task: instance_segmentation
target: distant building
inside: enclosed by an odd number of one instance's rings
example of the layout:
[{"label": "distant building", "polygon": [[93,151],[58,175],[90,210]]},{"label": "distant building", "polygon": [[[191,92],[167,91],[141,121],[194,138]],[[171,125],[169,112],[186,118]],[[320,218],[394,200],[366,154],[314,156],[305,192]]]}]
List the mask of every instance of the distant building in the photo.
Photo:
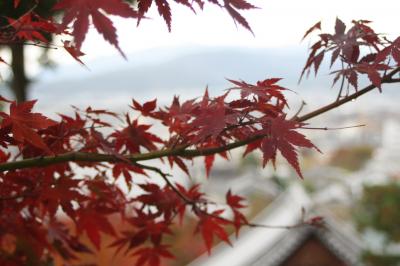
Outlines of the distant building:
[{"label": "distant building", "polygon": [[[189,266],[219,266],[223,265],[236,266],[246,266],[251,265],[260,266],[344,266],[363,265],[360,260],[362,250],[361,243],[356,234],[345,226],[336,222],[327,216],[323,227],[304,225],[290,229],[257,227],[243,230],[238,239],[232,238],[233,248],[223,244],[218,245],[213,249],[210,257],[204,255],[192,262]],[[303,214],[302,209],[308,212],[314,210],[314,205],[309,197],[300,185],[294,183],[255,218],[254,222],[258,224],[277,226],[294,225],[301,223]]]},{"label": "distant building", "polygon": [[339,230],[338,226],[326,220],[322,229],[314,226],[306,226],[289,231],[285,234],[261,257],[256,259],[251,265],[258,266],[330,266],[343,266],[364,265],[360,261],[361,249],[357,243],[356,243],[345,234]]}]

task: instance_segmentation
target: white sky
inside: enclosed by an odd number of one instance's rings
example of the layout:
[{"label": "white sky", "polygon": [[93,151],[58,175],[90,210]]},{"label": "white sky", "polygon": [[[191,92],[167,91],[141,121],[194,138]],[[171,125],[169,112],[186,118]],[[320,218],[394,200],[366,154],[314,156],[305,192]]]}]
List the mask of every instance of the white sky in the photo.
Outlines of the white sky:
[{"label": "white sky", "polygon": [[[150,19],[143,21],[137,29],[135,20],[115,20],[118,31],[120,46],[127,54],[131,54],[130,58],[134,58],[134,52],[151,48],[170,46],[196,45],[223,46],[227,45],[234,46],[257,47],[281,47],[298,45],[305,30],[321,19],[327,30],[332,30],[336,15],[347,23],[354,19],[366,19],[374,21],[373,26],[378,32],[384,32],[396,36],[400,35],[400,0],[336,0],[332,1],[316,0],[303,0],[299,1],[291,0],[248,0],[261,9],[243,12],[253,29],[255,36],[242,27],[236,28],[232,20],[226,12],[215,6],[206,5],[204,12],[200,11],[195,17],[189,9],[181,5],[172,5],[173,18],[172,33],[169,33],[162,19],[158,15],[154,5],[149,15]],[[100,56],[116,55],[117,51],[106,42],[99,40],[100,36],[92,29],[82,50],[87,52],[86,61]]]},{"label": "white sky", "polygon": [[[128,55],[128,60],[134,60],[136,54],[141,51],[152,48],[163,47],[200,46],[231,46],[254,47],[295,47],[299,45],[307,45],[308,40],[301,44],[300,40],[306,30],[318,21],[322,20],[323,27],[330,32],[333,28],[336,15],[348,24],[353,19],[366,19],[374,21],[372,25],[377,32],[390,34],[393,38],[400,35],[400,0],[334,0],[330,1],[318,0],[247,0],[261,9],[242,12],[250,24],[254,32],[255,36],[241,26],[235,27],[233,21],[225,11],[213,5],[206,5],[204,11],[198,11],[196,16],[187,8],[181,5],[172,5],[173,24],[171,33],[169,33],[163,20],[158,14],[154,4],[148,16],[151,19],[143,20],[140,26],[136,28],[136,21],[132,19],[123,19],[113,18],[118,32],[121,49]],[[92,60],[101,57],[119,56],[118,51],[104,40],[92,27],[82,48],[86,55],[82,58],[89,68]],[[53,52],[54,57],[59,65],[79,65],[64,51],[60,49]],[[29,72],[34,75],[39,69],[36,59],[39,52],[31,49],[28,54],[31,63]],[[3,53],[2,57],[6,60],[10,57]]]}]

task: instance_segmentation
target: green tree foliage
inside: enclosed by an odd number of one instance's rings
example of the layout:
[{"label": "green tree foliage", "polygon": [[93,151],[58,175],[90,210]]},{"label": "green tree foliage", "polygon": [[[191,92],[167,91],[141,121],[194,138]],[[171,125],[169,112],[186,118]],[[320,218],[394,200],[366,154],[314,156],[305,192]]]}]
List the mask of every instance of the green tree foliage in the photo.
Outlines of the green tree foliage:
[{"label": "green tree foliage", "polygon": [[372,147],[364,145],[360,146],[346,147],[341,148],[335,151],[332,156],[330,164],[334,166],[340,167],[350,171],[356,171],[361,169],[367,162],[372,157],[373,149]]},{"label": "green tree foliage", "polygon": [[368,230],[372,230],[383,235],[385,240],[382,247],[383,253],[375,251],[367,250],[364,255],[364,260],[370,265],[399,265],[400,261],[400,256],[397,254],[393,254],[390,252],[384,252],[390,244],[400,244],[400,214],[399,210],[400,206],[400,182],[390,182],[390,183],[379,185],[365,186],[363,194],[357,205],[357,210],[355,214],[355,221],[359,231],[364,232]]}]

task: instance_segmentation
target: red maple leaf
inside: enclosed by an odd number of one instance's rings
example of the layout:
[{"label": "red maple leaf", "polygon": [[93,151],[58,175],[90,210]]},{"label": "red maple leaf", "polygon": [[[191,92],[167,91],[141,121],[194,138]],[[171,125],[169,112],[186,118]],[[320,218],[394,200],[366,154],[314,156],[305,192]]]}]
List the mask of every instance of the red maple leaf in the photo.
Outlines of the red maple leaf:
[{"label": "red maple leaf", "polygon": [[171,19],[172,21],[171,15],[171,11],[169,3],[165,0],[155,0],[155,2],[157,6],[159,14],[162,16],[166,23],[168,27],[168,30],[171,31]]},{"label": "red maple leaf", "polygon": [[367,75],[372,84],[378,88],[380,92],[382,91],[381,84],[381,76],[379,73],[379,71],[391,69],[385,64],[379,64],[375,63],[371,64],[365,63],[360,63],[354,67],[355,70],[359,72]]},{"label": "red maple leaf", "polygon": [[214,234],[221,240],[231,245],[228,235],[223,226],[229,224],[229,222],[223,219],[217,217],[225,211],[221,210],[217,210],[211,213],[213,214],[211,215],[200,213],[199,219],[200,219],[198,224],[196,228],[196,232],[200,232],[202,236],[206,246],[208,253],[210,254],[213,243]]},{"label": "red maple leaf", "polygon": [[79,226],[77,228],[78,234],[85,231],[90,240],[95,246],[99,251],[101,242],[101,237],[100,233],[103,232],[107,234],[115,236],[116,234],[114,229],[110,222],[108,221],[107,217],[93,210],[81,210],[78,212],[79,216],[77,223]]},{"label": "red maple leaf", "polygon": [[136,120],[131,121],[129,116],[126,114],[126,120],[129,125],[120,131],[115,131],[111,136],[115,142],[115,149],[118,151],[122,150],[122,152],[127,151],[131,153],[140,153],[140,147],[143,147],[150,151],[158,149],[155,143],[162,143],[163,141],[158,137],[146,131],[152,126],[149,125],[141,124]]},{"label": "red maple leaf", "polygon": [[46,117],[39,113],[33,113],[31,112],[36,100],[21,103],[11,102],[10,107],[10,115],[0,111],[0,115],[3,119],[1,123],[1,128],[11,127],[11,131],[14,139],[18,142],[22,144],[28,143],[49,153],[52,153],[42,139],[38,133],[34,129],[38,130],[45,129],[58,123]]},{"label": "red maple leaf", "polygon": [[20,2],[20,0],[14,0],[14,8],[17,8],[19,6]]},{"label": "red maple leaf", "polygon": [[157,99],[152,100],[147,102],[142,105],[133,99],[132,101],[133,105],[132,104],[131,108],[140,112],[144,116],[150,116],[152,111],[153,111],[156,109],[157,105]]},{"label": "red maple leaf", "polygon": [[295,121],[289,120],[285,120],[285,116],[279,116],[279,117],[266,121],[266,127],[264,131],[268,136],[262,140],[261,145],[261,149],[263,153],[263,164],[266,165],[271,159],[274,164],[275,162],[276,154],[278,149],[282,155],[289,163],[295,170],[300,177],[303,178],[300,168],[298,160],[296,147],[301,147],[314,148],[319,151],[319,149],[309,140],[303,135],[295,130],[299,128],[303,125]]},{"label": "red maple leaf", "polygon": [[228,190],[227,194],[226,195],[226,201],[228,205],[232,208],[233,208],[237,209],[247,207],[241,203],[241,202],[245,200],[243,197],[237,195],[233,195],[231,191],[232,190]]},{"label": "red maple leaf", "polygon": [[226,202],[231,209],[233,213],[233,225],[235,229],[235,233],[237,237],[238,236],[240,228],[244,225],[248,224],[248,222],[246,218],[238,209],[245,208],[246,206],[241,202],[245,200],[243,197],[237,195],[233,195],[230,190],[229,190],[226,195]]},{"label": "red maple leaf", "polygon": [[224,100],[227,94],[219,97],[211,101],[209,98],[207,90],[206,90],[205,94],[196,113],[193,121],[189,124],[190,128],[196,132],[193,141],[195,143],[204,140],[209,137],[214,140],[218,137],[227,125],[237,124],[238,113],[230,112],[226,106]]},{"label": "red maple leaf", "polygon": [[150,266],[159,266],[161,261],[161,257],[172,259],[176,257],[173,254],[168,251],[168,245],[156,245],[153,247],[148,247],[142,248],[136,251],[131,255],[135,256],[139,256],[139,257],[135,265],[140,266],[148,264]]},{"label": "red maple leaf", "polygon": [[211,169],[213,165],[215,159],[215,155],[213,154],[211,155],[205,156],[204,158],[205,162],[206,172],[207,177],[209,176]]},{"label": "red maple leaf", "polygon": [[80,180],[75,179],[71,179],[71,177],[62,177],[53,183],[46,186],[42,185],[43,187],[39,199],[45,207],[43,208],[48,211],[51,216],[55,215],[58,208],[60,206],[62,207],[63,211],[71,217],[74,217],[74,210],[72,206],[71,200],[82,201],[87,198],[78,191],[77,187],[79,187]]},{"label": "red maple leaf", "polygon": [[397,65],[400,65],[400,37],[398,37],[391,45],[386,47],[380,51],[376,54],[375,63],[380,63],[385,60],[391,54],[393,58],[397,63]]},{"label": "red maple leaf", "polygon": [[286,100],[282,92],[287,89],[276,84],[282,79],[280,78],[272,78],[261,81],[258,81],[256,85],[249,84],[243,81],[238,81],[229,79],[227,80],[237,86],[231,89],[239,89],[241,93],[241,98],[245,98],[249,96],[256,96],[264,101],[268,101],[274,98],[278,99],[286,104]]},{"label": "red maple leaf", "polygon": [[172,104],[167,109],[162,116],[163,123],[169,127],[169,133],[174,132],[180,135],[188,131],[188,124],[197,105],[194,100],[190,100],[186,101],[181,104],[178,97],[174,97]]},{"label": "red maple leaf", "polygon": [[77,61],[84,66],[86,65],[81,61],[80,57],[86,55],[76,47],[73,45],[68,41],[64,41],[64,49]]},{"label": "red maple leaf", "polygon": [[112,171],[113,177],[117,180],[121,174],[122,174],[129,189],[131,188],[132,182],[132,177],[131,172],[143,175],[147,175],[142,168],[140,168],[132,164],[124,163],[116,163],[113,165],[113,169]]},{"label": "red maple leaf", "polygon": [[196,184],[189,188],[191,189],[187,190],[181,185],[177,184],[176,185],[180,192],[187,198],[194,202],[202,201],[202,197],[204,196],[204,193],[200,192],[200,184]]},{"label": "red maple leaf", "polygon": [[137,197],[136,199],[143,203],[147,205],[155,206],[158,209],[154,211],[153,215],[159,215],[163,214],[164,217],[167,221],[175,213],[177,212],[176,209],[178,207],[182,204],[182,200],[177,196],[175,192],[171,190],[168,186],[161,188],[155,184],[148,183],[139,185],[146,193]]},{"label": "red maple leaf", "polygon": [[224,6],[225,8],[233,19],[236,24],[236,22],[238,23],[254,34],[249,24],[245,18],[237,11],[240,10],[244,10],[257,8],[244,0],[224,0]]},{"label": "red maple leaf", "polygon": [[169,227],[169,223],[164,221],[156,222],[153,219],[152,215],[147,215],[140,211],[138,211],[138,217],[128,221],[136,228],[132,231],[127,231],[123,232],[123,237],[118,239],[108,246],[117,248],[115,254],[117,254],[127,245],[126,253],[135,248],[143,244],[149,240],[152,244],[156,246],[160,245],[164,234],[172,235],[172,232]]},{"label": "red maple leaf", "polygon": [[316,30],[321,30],[321,21],[318,22],[307,30],[302,39],[303,40],[312,32]]},{"label": "red maple leaf", "polygon": [[44,19],[37,15],[33,13],[28,13],[16,19],[11,18],[7,18],[10,25],[14,28],[16,32],[15,37],[20,40],[35,41],[39,41],[44,43],[48,43],[48,40],[43,36],[43,32],[52,33],[57,33],[58,30],[56,26],[52,21]]},{"label": "red maple leaf", "polygon": [[168,159],[169,163],[172,168],[174,163],[184,172],[189,176],[190,175],[189,172],[188,168],[184,161],[178,157],[169,156]]},{"label": "red maple leaf", "polygon": [[69,24],[73,22],[73,34],[76,48],[79,50],[85,38],[89,28],[89,18],[91,18],[93,24],[98,32],[103,35],[104,39],[106,40],[116,47],[120,53],[124,56],[124,54],[119,46],[117,38],[116,29],[113,24],[113,22],[103,13],[128,18],[138,18],[138,13],[132,9],[129,4],[122,0],[61,0],[52,8],[56,10],[64,10],[64,14],[61,26],[62,29],[66,29]]}]

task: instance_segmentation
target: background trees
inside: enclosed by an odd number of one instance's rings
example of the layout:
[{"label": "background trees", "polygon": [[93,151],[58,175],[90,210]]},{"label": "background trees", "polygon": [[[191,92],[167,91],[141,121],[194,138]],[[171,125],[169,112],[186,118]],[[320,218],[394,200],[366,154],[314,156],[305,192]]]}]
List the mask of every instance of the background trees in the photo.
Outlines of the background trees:
[{"label": "background trees", "polygon": [[355,214],[355,219],[359,230],[367,234],[368,232],[378,234],[376,237],[379,239],[378,235],[382,236],[381,241],[376,241],[375,245],[380,245],[380,251],[378,252],[371,250],[365,250],[364,260],[371,265],[396,265],[400,262],[400,257],[393,251],[393,247],[399,242],[399,230],[398,226],[399,214],[397,210],[400,203],[399,198],[399,190],[400,188],[398,182],[394,181],[387,184],[365,186],[362,197],[358,203],[358,208]]}]

